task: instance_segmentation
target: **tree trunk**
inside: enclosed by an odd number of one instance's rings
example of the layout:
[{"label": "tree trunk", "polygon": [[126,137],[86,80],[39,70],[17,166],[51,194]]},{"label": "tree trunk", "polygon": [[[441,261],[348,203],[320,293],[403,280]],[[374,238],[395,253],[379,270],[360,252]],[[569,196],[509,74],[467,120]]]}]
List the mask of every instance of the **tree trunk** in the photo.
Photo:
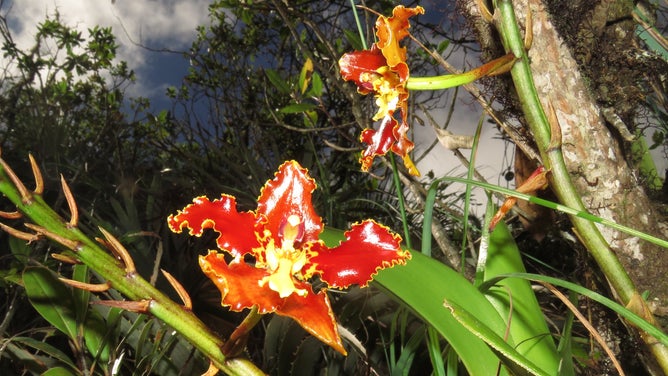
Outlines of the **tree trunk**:
[{"label": "tree trunk", "polygon": [[[628,130],[632,131],[643,91],[641,85],[650,66],[665,71],[665,65],[646,57],[638,47],[633,28],[633,1],[599,1],[581,0],[561,3],[550,9],[549,1],[531,0],[518,0],[513,2],[523,29],[528,6],[531,10],[533,21],[533,41],[529,53],[535,85],[545,109],[550,102],[555,109],[562,131],[562,148],[567,167],[587,209],[598,216],[662,238],[666,238],[666,223],[649,198],[629,160]],[[640,291],[650,291],[649,305],[665,326],[668,313],[668,251],[611,228],[600,226],[600,230],[627,270]],[[491,25],[481,21],[475,1],[462,1],[461,8],[470,20],[485,50],[498,56],[500,43],[495,38]]]}]

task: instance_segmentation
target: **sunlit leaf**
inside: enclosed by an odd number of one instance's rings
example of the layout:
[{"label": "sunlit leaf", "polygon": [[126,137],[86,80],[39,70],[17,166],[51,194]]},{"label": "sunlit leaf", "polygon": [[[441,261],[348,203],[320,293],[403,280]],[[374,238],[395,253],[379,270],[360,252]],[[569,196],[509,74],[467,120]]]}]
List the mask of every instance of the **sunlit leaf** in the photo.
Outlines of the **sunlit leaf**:
[{"label": "sunlit leaf", "polygon": [[454,302],[445,300],[444,306],[449,309],[457,321],[463,325],[473,334],[487,343],[499,356],[504,361],[504,365],[509,368],[514,375],[533,375],[548,376],[549,374],[542,370],[517,351],[515,347],[509,344],[503,337],[486,325],[486,323],[479,318],[478,311],[475,315]]},{"label": "sunlit leaf", "polygon": [[51,368],[42,374],[41,376],[76,376],[77,374],[68,369],[61,367],[57,367],[55,368]]},{"label": "sunlit leaf", "polygon": [[[484,292],[486,296],[502,317],[509,318],[510,324],[509,331],[517,345],[516,350],[539,367],[551,373],[557,372],[560,360],[543,313],[529,281],[520,279],[505,279]],[[487,262],[486,261],[484,279],[488,280],[502,274],[518,272],[524,272],[525,270],[517,245],[504,222],[500,222],[491,234],[489,242]]]},{"label": "sunlit leaf", "polygon": [[302,68],[300,73],[299,80],[299,85],[301,94],[305,93],[310,83],[314,68],[312,60],[308,57]]}]

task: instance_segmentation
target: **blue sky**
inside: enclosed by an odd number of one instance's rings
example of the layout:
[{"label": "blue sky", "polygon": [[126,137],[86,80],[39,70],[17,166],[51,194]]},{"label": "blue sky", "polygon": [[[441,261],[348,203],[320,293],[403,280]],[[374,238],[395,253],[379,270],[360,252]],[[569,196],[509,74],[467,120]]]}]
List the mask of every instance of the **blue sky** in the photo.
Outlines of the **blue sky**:
[{"label": "blue sky", "polygon": [[157,99],[162,98],[167,86],[178,84],[186,72],[188,62],[177,54],[152,52],[142,46],[155,50],[186,50],[194,39],[196,26],[208,23],[208,7],[213,0],[116,0],[112,4],[112,0],[5,0],[4,6],[0,10],[7,18],[13,38],[20,48],[26,48],[32,45],[33,38],[37,24],[57,11],[65,23],[80,30],[86,35],[87,29],[97,25],[112,28],[119,44],[118,59],[126,61],[129,67],[136,72],[137,82],[128,88],[127,95],[132,96],[144,96]]}]

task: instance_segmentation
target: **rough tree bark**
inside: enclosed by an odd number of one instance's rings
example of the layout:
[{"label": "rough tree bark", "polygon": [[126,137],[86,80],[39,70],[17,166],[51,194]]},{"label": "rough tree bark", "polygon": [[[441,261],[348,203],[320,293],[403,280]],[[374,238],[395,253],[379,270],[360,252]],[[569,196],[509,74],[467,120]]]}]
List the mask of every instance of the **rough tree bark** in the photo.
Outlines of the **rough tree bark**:
[{"label": "rough tree bark", "polygon": [[[550,101],[555,108],[563,133],[563,151],[567,166],[587,209],[593,214],[665,239],[667,225],[665,217],[657,211],[629,157],[629,142],[625,131],[634,132],[634,123],[647,80],[647,72],[666,72],[666,62],[652,57],[640,48],[634,32],[633,0],[580,0],[567,2],[544,0],[517,0],[512,2],[524,30],[527,10],[531,11],[533,18],[533,43],[529,52],[532,72],[540,99],[545,109]],[[665,329],[668,317],[668,251],[636,238],[606,227],[600,227],[601,232],[628,271],[640,291],[650,291],[649,305]],[[499,44],[491,25],[481,20],[476,1],[463,0],[459,3],[486,52],[499,56]]]}]

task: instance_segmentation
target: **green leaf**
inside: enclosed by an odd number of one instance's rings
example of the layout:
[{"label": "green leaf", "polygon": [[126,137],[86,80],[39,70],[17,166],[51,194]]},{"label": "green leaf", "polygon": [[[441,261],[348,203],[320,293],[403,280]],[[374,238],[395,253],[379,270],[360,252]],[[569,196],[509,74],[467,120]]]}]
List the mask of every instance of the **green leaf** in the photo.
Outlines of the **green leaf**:
[{"label": "green leaf", "polygon": [[311,82],[311,87],[309,91],[307,92],[307,96],[312,97],[319,97],[322,95],[323,89],[323,84],[322,80],[320,76],[317,72],[312,73]]},{"label": "green leaf", "polygon": [[72,372],[68,369],[61,367],[55,367],[57,368],[52,368],[43,373],[42,372],[42,376],[76,376],[77,374]]},{"label": "green leaf", "polygon": [[321,363],[322,344],[319,340],[311,336],[307,336],[297,348],[297,350],[294,354],[294,360],[292,361],[290,374],[294,375],[303,374],[308,370],[314,372],[319,369],[320,361]]},{"label": "green leaf", "polygon": [[[76,317],[78,322],[83,322],[86,316],[88,311],[91,292],[83,289],[74,289],[72,293],[74,300],[74,306],[76,310]],[[84,264],[78,264],[73,267],[73,274],[72,278],[77,281],[85,283],[89,283],[88,272],[88,267]]]},{"label": "green leaf", "polygon": [[446,39],[439,43],[436,49],[439,54],[442,54],[449,45],[450,43],[450,41]]},{"label": "green leaf", "polygon": [[[509,318],[510,326],[509,331],[514,341],[518,344],[516,350],[539,367],[551,374],[557,374],[560,361],[559,356],[542,311],[529,281],[515,278],[513,279],[504,279],[485,291],[485,295],[496,308],[501,317]],[[489,280],[499,275],[517,272],[526,272],[518,248],[505,223],[500,222],[491,234],[489,242],[487,261],[485,266],[484,279]]]},{"label": "green leaf", "polygon": [[544,282],[571,290],[603,305],[612,310],[639,328],[647,333],[666,346],[668,346],[668,334],[664,333],[661,329],[650,323],[627,308],[612,300],[598,293],[577,284],[556,278],[547,276],[529,273],[510,273],[512,274],[502,275],[494,279],[511,278],[521,278],[529,280]]},{"label": "green leaf", "polygon": [[353,30],[344,29],[343,31],[347,41],[349,42],[354,50],[364,50],[363,44],[361,39],[359,35],[355,32],[351,31]]},{"label": "green leaf", "polygon": [[22,369],[29,372],[29,374],[37,374],[46,370],[51,367],[58,366],[58,363],[52,358],[42,355],[36,355],[35,353],[28,351],[24,348],[8,340],[5,344],[3,355],[12,360],[16,364],[20,364]]},{"label": "green leaf", "polygon": [[276,70],[270,69],[264,69],[265,74],[269,80],[280,93],[285,94],[290,94],[291,90],[289,85],[279,74]]},{"label": "green leaf", "polygon": [[305,127],[313,127],[317,124],[318,118],[318,112],[313,110],[309,110],[304,112],[304,123]]},{"label": "green leaf", "polygon": [[486,325],[484,321],[480,320],[477,311],[475,316],[461,306],[451,301],[445,301],[444,306],[448,308],[456,320],[464,326],[477,337],[480,338],[493,348],[498,355],[503,359],[504,365],[510,369],[513,375],[531,375],[548,376],[549,374],[542,370],[527,359],[497,333]]},{"label": "green leaf", "polygon": [[89,310],[84,325],[84,338],[86,347],[91,354],[98,359],[98,363],[106,365],[109,359],[111,350],[110,346],[109,337],[107,336],[108,330],[106,323],[100,313],[94,310]]},{"label": "green leaf", "polygon": [[[574,319],[574,315],[572,311],[568,311],[566,315],[559,340],[557,350],[564,361],[560,367],[559,374],[561,376],[571,376],[575,375],[575,368],[573,362],[574,357],[572,344],[573,340],[573,334],[572,332]],[[576,293],[570,291],[569,295],[569,299],[576,307],[578,303],[578,297]]]},{"label": "green leaf", "polygon": [[279,112],[287,114],[298,113],[316,109],[318,107],[314,104],[310,103],[294,103],[286,106],[280,109]]},{"label": "green leaf", "polygon": [[27,295],[31,304],[43,318],[59,330],[64,333],[76,343],[77,331],[76,315],[74,309],[74,301],[70,289],[63,284],[50,270],[42,267],[30,267],[25,270],[23,274],[23,280]]},{"label": "green leaf", "polygon": [[[494,308],[478,290],[462,276],[450,268],[435,260],[413,251],[412,258],[407,264],[380,271],[374,278],[374,283],[411,309],[427,323],[434,327],[450,344],[455,350],[471,375],[496,375],[499,359],[480,338],[472,335],[470,331],[459,323],[443,305],[445,300],[457,302],[478,315],[480,319],[499,335],[505,332],[505,324]],[[342,232],[327,228],[320,237],[329,245],[334,247],[342,238]],[[512,339],[509,339],[509,346],[513,346]]]},{"label": "green leaf", "polygon": [[25,240],[14,237],[9,237],[8,242],[9,240],[9,246],[10,250],[13,255],[18,257],[21,261],[25,260],[25,257],[29,256],[31,251],[31,247],[29,245]]},{"label": "green leaf", "polygon": [[69,366],[72,370],[76,370],[77,368],[73,361],[69,357],[69,356],[59,349],[45,342],[37,340],[33,338],[27,337],[14,337],[10,340],[16,344],[21,344],[39,351],[53,359],[58,361],[65,365]]},{"label": "green leaf", "polygon": [[407,374],[410,369],[414,359],[419,350],[419,348],[423,341],[425,336],[424,330],[417,330],[402,348],[401,353],[396,363],[392,368],[392,376],[399,376]]}]

